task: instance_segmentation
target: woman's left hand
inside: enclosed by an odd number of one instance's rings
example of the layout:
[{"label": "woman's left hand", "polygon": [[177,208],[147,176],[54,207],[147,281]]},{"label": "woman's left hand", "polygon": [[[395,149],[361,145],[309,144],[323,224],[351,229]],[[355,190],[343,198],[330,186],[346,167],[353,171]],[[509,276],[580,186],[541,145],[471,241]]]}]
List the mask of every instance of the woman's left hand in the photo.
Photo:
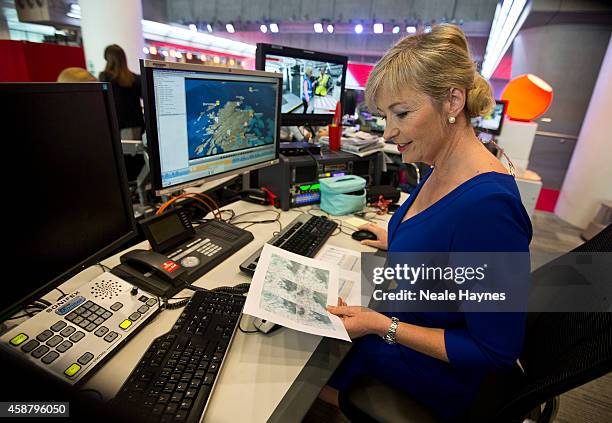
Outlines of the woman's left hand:
[{"label": "woman's left hand", "polygon": [[374,311],[366,307],[358,306],[349,306],[339,297],[337,306],[327,306],[328,311],[333,314],[339,316],[342,320],[350,338],[355,339],[370,334],[379,334],[384,331],[390,326],[391,322],[390,318],[380,313]]}]

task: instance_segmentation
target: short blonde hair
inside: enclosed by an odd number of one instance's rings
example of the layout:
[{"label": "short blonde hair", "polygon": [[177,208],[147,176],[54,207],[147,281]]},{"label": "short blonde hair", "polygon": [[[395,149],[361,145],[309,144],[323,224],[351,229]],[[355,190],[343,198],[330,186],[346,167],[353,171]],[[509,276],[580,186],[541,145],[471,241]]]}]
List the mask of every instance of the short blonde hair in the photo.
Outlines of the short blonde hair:
[{"label": "short blonde hair", "polygon": [[57,82],[67,83],[78,82],[95,82],[98,80],[86,70],[82,68],[78,67],[69,67],[62,70],[57,79]]},{"label": "short blonde hair", "polygon": [[366,86],[365,95],[366,103],[371,110],[376,111],[376,96],[383,85],[387,85],[393,92],[398,92],[403,88],[407,87],[427,95],[439,104],[447,98],[451,88],[462,88],[466,90],[466,99],[465,112],[467,117],[483,116],[489,114],[495,104],[489,83],[476,72],[476,67],[470,56],[466,36],[458,26],[447,24],[433,26],[431,33],[423,33],[405,37],[392,47],[375,66],[370,75]]}]

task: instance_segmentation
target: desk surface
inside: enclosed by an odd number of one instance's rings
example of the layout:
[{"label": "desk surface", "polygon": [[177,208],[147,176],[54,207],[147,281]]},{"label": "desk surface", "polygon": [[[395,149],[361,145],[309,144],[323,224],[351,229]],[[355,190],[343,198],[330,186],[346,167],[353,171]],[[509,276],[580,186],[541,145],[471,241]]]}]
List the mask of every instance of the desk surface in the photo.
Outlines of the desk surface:
[{"label": "desk surface", "polygon": [[[258,333],[248,334],[237,331],[224,363],[206,413],[206,422],[267,421],[273,413],[306,364],[321,341],[320,337],[283,328],[268,335]],[[83,387],[99,390],[106,400],[114,397],[125,380],[153,340],[170,329],[183,309],[163,311],[139,332],[89,379]],[[239,271],[239,264],[272,237],[272,233],[279,230],[278,222],[267,224],[259,224],[248,227],[255,237],[253,241],[194,283],[198,286],[209,288],[236,284],[250,281],[250,277]],[[261,214],[250,214],[239,220],[260,220],[274,218],[277,210],[270,206],[261,206],[241,201],[223,208],[234,210],[237,215],[248,211],[261,211]],[[374,252],[373,248],[363,246],[342,232],[326,241],[330,244],[359,251]],[[95,267],[84,271],[64,284],[61,289],[72,290],[99,273],[99,269]],[[281,213],[280,218],[283,227],[293,220],[299,213],[296,209]],[[390,216],[379,216],[372,213],[367,216],[375,218],[374,222],[385,227]],[[105,265],[112,267],[118,264],[122,252],[104,261]],[[241,324],[244,329],[253,329],[251,317],[244,315]],[[288,401],[301,395],[296,395],[297,383],[283,403],[283,408],[287,408]],[[185,290],[176,297],[190,297],[191,291]],[[148,242],[143,242],[133,248],[148,248]],[[348,217],[333,217],[342,221]],[[308,210],[312,207],[305,207],[297,210]]]}]

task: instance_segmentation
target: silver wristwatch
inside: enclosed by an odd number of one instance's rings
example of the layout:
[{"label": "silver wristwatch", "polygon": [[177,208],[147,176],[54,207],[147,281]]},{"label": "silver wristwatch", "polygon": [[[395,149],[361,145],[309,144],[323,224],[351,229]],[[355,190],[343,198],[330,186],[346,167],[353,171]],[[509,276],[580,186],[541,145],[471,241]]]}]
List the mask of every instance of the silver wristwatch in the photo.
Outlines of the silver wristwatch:
[{"label": "silver wristwatch", "polygon": [[383,338],[386,343],[392,345],[396,343],[396,331],[398,326],[399,320],[399,319],[395,317],[391,317],[391,323],[388,330],[386,334]]}]

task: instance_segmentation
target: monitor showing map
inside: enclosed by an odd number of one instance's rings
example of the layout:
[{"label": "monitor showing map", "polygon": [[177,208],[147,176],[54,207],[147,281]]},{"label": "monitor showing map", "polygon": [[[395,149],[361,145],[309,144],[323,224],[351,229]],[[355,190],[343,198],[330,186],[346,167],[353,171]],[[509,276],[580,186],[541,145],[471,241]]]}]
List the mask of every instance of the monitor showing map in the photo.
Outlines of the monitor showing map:
[{"label": "monitor showing map", "polygon": [[496,104],[490,113],[485,116],[479,116],[471,119],[472,126],[478,131],[490,133],[496,135],[500,135],[502,129],[507,107],[507,101],[501,100],[496,100]]},{"label": "monitor showing map", "polygon": [[283,125],[303,124],[310,123],[314,125],[330,123],[338,103],[343,101],[347,64],[348,57],[325,53],[260,43],[257,47],[256,56],[256,68],[265,71],[278,73],[283,76],[281,113]]},{"label": "monitor showing map", "polygon": [[264,72],[217,68],[184,64],[170,64],[166,62],[143,61],[143,71],[145,86],[145,110],[147,118],[147,132],[151,153],[151,166],[156,194],[164,194],[211,179],[244,172],[277,163],[278,157],[280,98],[280,76]]}]

